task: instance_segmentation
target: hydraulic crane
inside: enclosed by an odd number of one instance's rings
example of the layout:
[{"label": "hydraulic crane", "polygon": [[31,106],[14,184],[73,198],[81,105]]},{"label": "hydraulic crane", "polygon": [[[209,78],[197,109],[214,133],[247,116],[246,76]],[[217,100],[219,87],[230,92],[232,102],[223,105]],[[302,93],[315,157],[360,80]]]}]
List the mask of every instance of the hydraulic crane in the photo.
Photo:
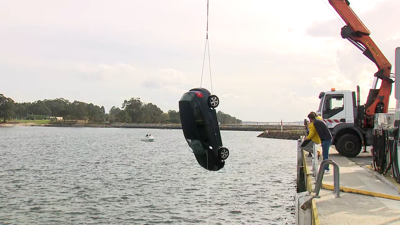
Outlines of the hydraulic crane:
[{"label": "hydraulic crane", "polygon": [[[371,33],[350,7],[350,2],[347,0],[329,0],[329,2],[346,24],[341,30],[341,37],[348,40],[355,46],[362,51],[365,56],[377,65],[378,70],[374,75],[374,79],[372,87],[369,92],[366,103],[360,106],[360,94],[359,87],[357,87],[357,92],[347,91],[338,91],[334,90],[327,92],[321,92],[319,96],[321,100],[317,113],[322,116],[325,121],[332,132],[333,136],[332,144],[335,145],[339,153],[345,156],[353,157],[358,155],[361,150],[362,145],[369,146],[373,144],[373,130],[376,113],[388,113],[389,99],[391,93],[393,80],[390,78],[391,70],[391,64],[370,37]],[[380,79],[380,88],[377,87]]]}]

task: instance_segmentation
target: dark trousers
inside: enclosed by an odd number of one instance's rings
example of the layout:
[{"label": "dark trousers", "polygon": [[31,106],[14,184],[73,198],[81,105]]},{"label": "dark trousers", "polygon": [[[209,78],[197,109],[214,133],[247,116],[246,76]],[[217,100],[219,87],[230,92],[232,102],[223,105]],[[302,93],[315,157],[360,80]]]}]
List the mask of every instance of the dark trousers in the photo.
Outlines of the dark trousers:
[{"label": "dark trousers", "polygon": [[[323,142],[322,140],[322,144],[321,142],[323,153],[322,151],[323,159],[324,160],[325,160],[329,158],[329,151],[331,144],[331,140],[324,140]],[[327,168],[324,169],[329,170],[329,165],[327,165]]]}]

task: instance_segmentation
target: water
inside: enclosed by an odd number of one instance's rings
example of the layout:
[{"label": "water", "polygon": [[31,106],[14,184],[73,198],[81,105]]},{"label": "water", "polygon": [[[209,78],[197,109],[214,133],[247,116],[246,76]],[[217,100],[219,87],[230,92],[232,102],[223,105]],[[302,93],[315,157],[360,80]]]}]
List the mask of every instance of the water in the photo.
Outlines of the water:
[{"label": "water", "polygon": [[[0,127],[0,224],[189,224],[295,224],[294,212],[296,145],[296,141],[256,138],[259,132],[221,131],[224,145],[231,153],[224,168],[217,172],[206,171],[198,164],[185,141],[181,130],[134,129],[112,128],[57,128],[35,127]],[[149,132],[156,138],[155,142],[143,142],[139,139]]]}]

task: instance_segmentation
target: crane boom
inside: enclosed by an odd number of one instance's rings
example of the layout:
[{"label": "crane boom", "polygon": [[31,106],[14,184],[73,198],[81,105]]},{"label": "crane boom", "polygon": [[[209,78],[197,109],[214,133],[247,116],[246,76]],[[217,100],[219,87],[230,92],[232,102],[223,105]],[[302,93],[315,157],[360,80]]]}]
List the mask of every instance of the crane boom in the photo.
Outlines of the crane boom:
[{"label": "crane boom", "polygon": [[[347,0],[329,0],[329,2],[336,11],[345,22],[346,24],[341,31],[341,36],[349,41],[362,51],[364,55],[376,64],[378,70],[374,75],[374,83],[369,93],[365,107],[365,113],[367,117],[373,117],[377,113],[387,113],[388,109],[389,99],[391,92],[393,80],[390,78],[390,74],[392,65],[390,63],[371,38],[370,36],[370,32],[350,7],[350,2]],[[376,89],[378,79],[381,79],[381,88]]]}]

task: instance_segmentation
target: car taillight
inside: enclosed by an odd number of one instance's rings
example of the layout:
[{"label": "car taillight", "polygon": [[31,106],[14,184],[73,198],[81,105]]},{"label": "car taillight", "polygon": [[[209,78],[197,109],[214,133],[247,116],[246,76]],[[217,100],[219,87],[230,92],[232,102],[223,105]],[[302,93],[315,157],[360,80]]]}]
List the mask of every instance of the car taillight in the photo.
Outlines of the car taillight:
[{"label": "car taillight", "polygon": [[203,94],[200,92],[196,92],[196,95],[201,98],[203,97]]}]

